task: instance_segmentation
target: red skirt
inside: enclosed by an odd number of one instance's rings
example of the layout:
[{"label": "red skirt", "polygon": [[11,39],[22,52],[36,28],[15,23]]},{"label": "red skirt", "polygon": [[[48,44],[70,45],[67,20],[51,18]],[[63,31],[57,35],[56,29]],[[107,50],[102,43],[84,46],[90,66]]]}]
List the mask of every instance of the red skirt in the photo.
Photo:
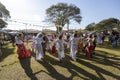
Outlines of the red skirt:
[{"label": "red skirt", "polygon": [[88,46],[86,50],[86,54],[88,54],[92,55],[93,46]]},{"label": "red skirt", "polygon": [[54,44],[52,47],[52,54],[55,54],[56,52],[56,48]]},{"label": "red skirt", "polygon": [[25,58],[30,57],[30,53],[26,48],[24,45],[25,44],[20,44],[19,43],[17,52],[18,54],[18,58],[22,59]]}]

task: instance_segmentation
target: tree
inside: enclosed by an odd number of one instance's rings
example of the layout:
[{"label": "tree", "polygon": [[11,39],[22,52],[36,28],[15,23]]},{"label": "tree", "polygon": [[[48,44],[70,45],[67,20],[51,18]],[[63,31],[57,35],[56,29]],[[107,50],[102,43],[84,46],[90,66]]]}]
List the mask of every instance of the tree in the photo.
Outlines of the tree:
[{"label": "tree", "polygon": [[92,31],[94,30],[95,23],[92,23],[88,24],[85,28],[85,30]]},{"label": "tree", "polygon": [[6,28],[7,23],[2,19],[3,17],[6,21],[6,19],[10,18],[10,14],[8,10],[6,8],[1,2],[0,5],[0,29],[4,28],[5,26]]},{"label": "tree", "polygon": [[5,26],[6,28],[7,23],[1,19],[0,20],[0,29],[4,28]]},{"label": "tree", "polygon": [[76,6],[72,4],[69,5],[65,3],[59,3],[56,5],[49,6],[51,7],[46,10],[47,20],[46,18],[47,21],[52,23],[56,26],[57,30],[58,31],[62,32],[63,27],[67,24],[68,25],[68,29],[69,29],[69,25],[72,20],[79,23],[81,22],[80,9]]},{"label": "tree", "polygon": [[6,18],[6,19],[10,17],[10,13],[9,12],[6,8],[1,2],[0,4],[0,17],[2,17]]},{"label": "tree", "polygon": [[109,30],[110,30],[114,28],[120,28],[118,27],[119,23],[119,20],[114,18],[110,18],[108,19],[102,20],[102,21],[96,24],[94,28],[96,29],[94,30],[106,30],[104,29]]},{"label": "tree", "polygon": [[119,31],[120,31],[120,19],[117,23],[117,25],[116,25]]}]

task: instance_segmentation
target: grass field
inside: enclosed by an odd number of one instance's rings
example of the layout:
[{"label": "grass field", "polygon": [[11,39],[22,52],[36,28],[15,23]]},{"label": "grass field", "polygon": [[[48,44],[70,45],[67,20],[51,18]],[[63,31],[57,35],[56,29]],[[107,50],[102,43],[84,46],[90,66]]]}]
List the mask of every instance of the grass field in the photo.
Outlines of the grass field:
[{"label": "grass field", "polygon": [[61,62],[63,63],[59,63],[57,58],[56,57],[51,55],[48,53],[47,52],[44,60],[38,61],[35,60],[35,53],[30,53],[32,54],[31,58],[20,60],[17,57],[17,47],[12,47],[12,44],[6,42],[2,49],[3,54],[1,58],[0,59],[0,80],[120,80],[120,47],[119,47],[116,49],[113,48],[107,45],[104,46],[102,45],[97,46],[95,56],[92,58],[87,57],[83,54],[85,53],[81,53],[76,57],[78,57],[78,61],[76,62],[71,60],[70,56],[69,58],[69,53],[66,53],[66,58]]}]

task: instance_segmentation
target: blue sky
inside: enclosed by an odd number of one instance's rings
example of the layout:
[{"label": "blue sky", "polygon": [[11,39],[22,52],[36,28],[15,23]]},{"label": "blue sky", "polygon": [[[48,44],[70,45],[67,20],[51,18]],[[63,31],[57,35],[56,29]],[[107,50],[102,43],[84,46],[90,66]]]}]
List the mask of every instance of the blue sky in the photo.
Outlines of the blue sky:
[{"label": "blue sky", "polygon": [[[104,19],[113,18],[115,18],[120,19],[120,4],[119,6],[120,0],[0,0],[0,2],[4,4],[9,11],[10,11],[12,21],[13,20],[15,20],[19,22],[24,22],[34,24],[43,25],[47,25],[45,24],[50,25],[47,23],[41,21],[44,21],[45,17],[45,10],[51,6],[51,5],[56,4],[60,2],[62,2],[70,4],[74,4],[78,7],[80,8],[81,12],[82,20],[80,24],[78,24],[74,22],[71,23],[70,28],[73,29],[84,29],[87,24],[88,26],[88,24],[93,22],[97,23]],[[9,23],[8,28],[13,29],[21,29],[26,28],[25,25],[17,23],[16,24],[14,23]],[[29,28],[33,28],[42,29],[40,28],[31,26],[31,27],[28,25]],[[52,26],[51,28],[53,28]]]}]

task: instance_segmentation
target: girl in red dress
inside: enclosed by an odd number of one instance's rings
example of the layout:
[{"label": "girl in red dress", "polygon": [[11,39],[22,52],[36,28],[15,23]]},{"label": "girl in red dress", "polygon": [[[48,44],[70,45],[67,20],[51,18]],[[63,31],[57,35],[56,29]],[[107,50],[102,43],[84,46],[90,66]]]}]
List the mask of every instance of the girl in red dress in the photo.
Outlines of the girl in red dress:
[{"label": "girl in red dress", "polygon": [[16,36],[16,44],[18,48],[17,52],[18,54],[18,58],[21,59],[25,58],[30,57],[30,53],[26,48],[24,44],[23,38],[23,34],[18,34],[18,36]]}]

